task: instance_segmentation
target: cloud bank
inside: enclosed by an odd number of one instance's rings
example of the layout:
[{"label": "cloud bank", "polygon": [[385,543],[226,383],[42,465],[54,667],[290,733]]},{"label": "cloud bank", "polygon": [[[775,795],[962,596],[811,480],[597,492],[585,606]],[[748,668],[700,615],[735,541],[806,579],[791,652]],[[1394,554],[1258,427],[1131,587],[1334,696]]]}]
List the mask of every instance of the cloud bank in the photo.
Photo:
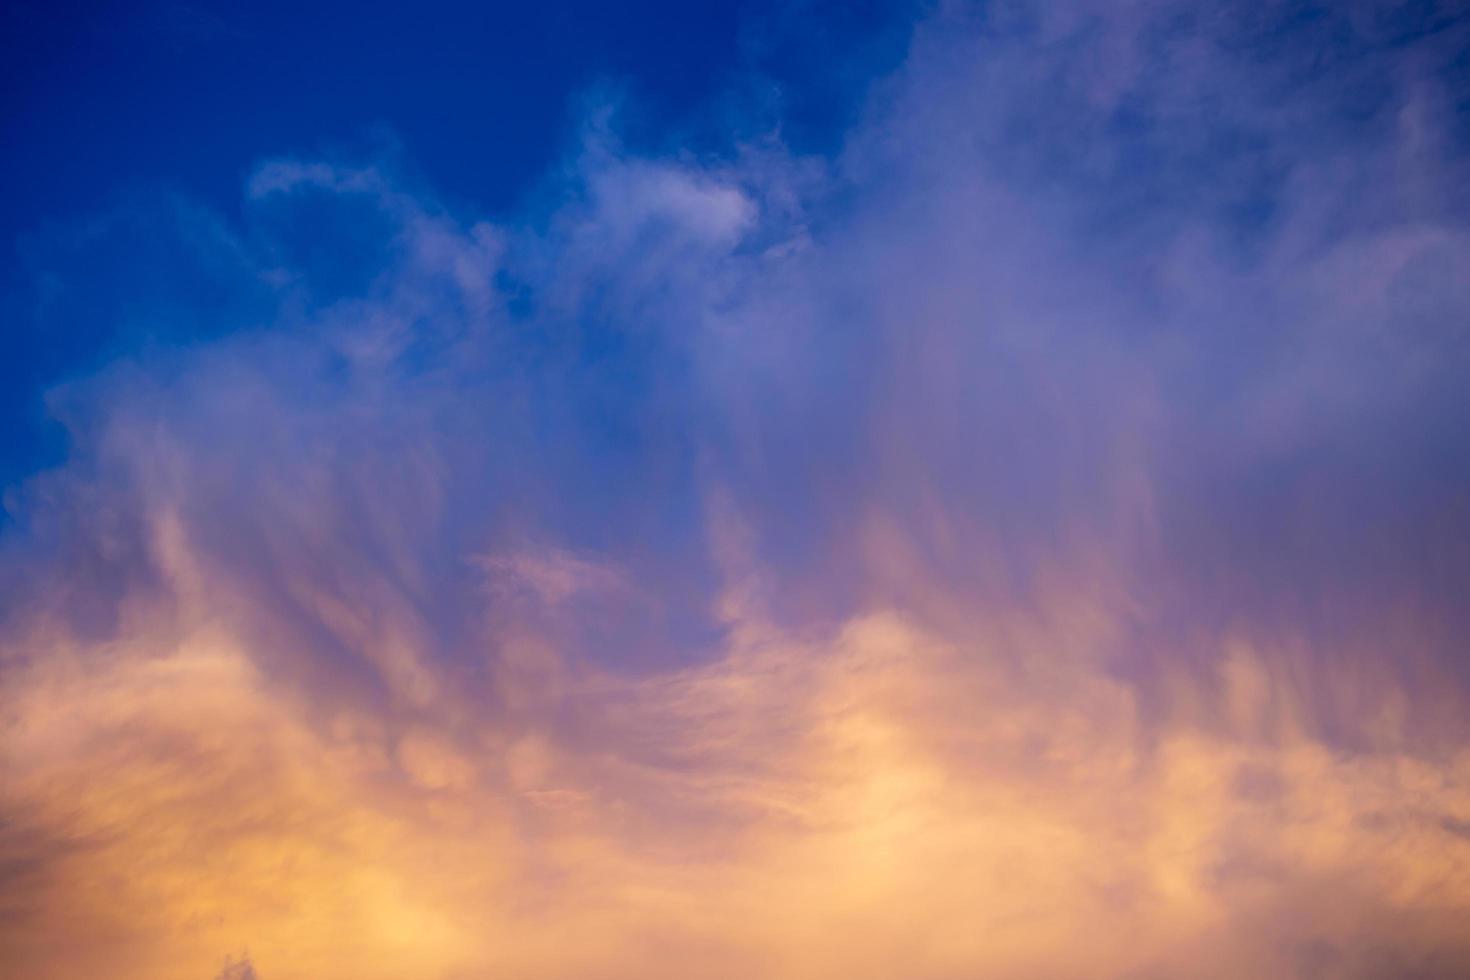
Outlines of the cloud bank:
[{"label": "cloud bank", "polygon": [[[1462,584],[1470,578],[1469,209],[1463,186],[1466,23],[1448,6],[1189,5],[1159,2],[938,9],[917,26],[904,66],[874,84],[861,118],[833,155],[803,157],[766,132],[712,156],[635,154],[619,144],[615,114],[595,114],[566,165],[523,213],[493,222],[463,213],[383,160],[271,159],[252,173],[238,223],[169,197],[137,201],[52,249],[50,317],[104,316],[167,328],[178,317],[218,318],[212,340],[148,346],[52,393],[73,442],[68,462],[11,491],[0,582],[0,958],[23,977],[264,978],[664,977],[1451,977],[1470,971],[1470,741]],[[137,303],[95,299],[96,253],[126,255],[139,227],[182,261]]]}]

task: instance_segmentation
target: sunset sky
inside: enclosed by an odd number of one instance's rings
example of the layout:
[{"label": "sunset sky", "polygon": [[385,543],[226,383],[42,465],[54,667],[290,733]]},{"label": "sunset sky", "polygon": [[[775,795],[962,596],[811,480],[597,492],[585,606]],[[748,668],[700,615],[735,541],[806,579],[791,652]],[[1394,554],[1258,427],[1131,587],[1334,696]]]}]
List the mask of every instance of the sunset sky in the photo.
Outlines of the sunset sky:
[{"label": "sunset sky", "polygon": [[1470,18],[1455,0],[1100,0],[850,3],[55,2],[0,6],[0,980],[1228,980],[1465,978],[1470,967]]}]

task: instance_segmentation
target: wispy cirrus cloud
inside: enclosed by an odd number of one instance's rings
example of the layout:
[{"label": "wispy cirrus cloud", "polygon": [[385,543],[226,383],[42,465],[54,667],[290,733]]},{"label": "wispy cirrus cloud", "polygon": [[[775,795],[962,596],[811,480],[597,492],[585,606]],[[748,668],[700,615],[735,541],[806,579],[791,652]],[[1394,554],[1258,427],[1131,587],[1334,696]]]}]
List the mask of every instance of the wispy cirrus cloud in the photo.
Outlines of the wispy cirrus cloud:
[{"label": "wispy cirrus cloud", "polygon": [[[1470,781],[1458,584],[1469,570],[1464,456],[1468,219],[1453,176],[1464,161],[1447,72],[1466,29],[1446,11],[1223,9],[1157,4],[935,11],[834,158],[803,159],[770,137],[716,158],[635,156],[595,121],[550,199],[513,221],[470,218],[378,161],[276,159],[255,170],[238,227],[202,214],[188,242],[249,324],[191,346],[146,349],[54,393],[74,443],[69,462],[10,494],[18,529],[4,541],[1,954],[31,975],[202,978],[240,948],[263,978],[427,976],[777,976],[1456,976],[1470,957],[1459,928],[1470,902]],[[211,303],[159,301],[157,316],[208,315]],[[174,206],[148,227],[194,229]]]}]

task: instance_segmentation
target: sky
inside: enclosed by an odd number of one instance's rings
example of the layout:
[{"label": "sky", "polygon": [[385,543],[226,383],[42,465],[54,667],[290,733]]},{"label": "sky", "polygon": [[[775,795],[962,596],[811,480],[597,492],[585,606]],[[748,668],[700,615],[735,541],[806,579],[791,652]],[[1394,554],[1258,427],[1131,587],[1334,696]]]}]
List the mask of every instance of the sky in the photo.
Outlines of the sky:
[{"label": "sky", "polygon": [[603,978],[1453,978],[1470,972],[1470,385],[1470,16],[1440,0],[624,4],[455,4],[5,4],[0,32],[0,488],[0,976],[44,980],[439,980]]}]

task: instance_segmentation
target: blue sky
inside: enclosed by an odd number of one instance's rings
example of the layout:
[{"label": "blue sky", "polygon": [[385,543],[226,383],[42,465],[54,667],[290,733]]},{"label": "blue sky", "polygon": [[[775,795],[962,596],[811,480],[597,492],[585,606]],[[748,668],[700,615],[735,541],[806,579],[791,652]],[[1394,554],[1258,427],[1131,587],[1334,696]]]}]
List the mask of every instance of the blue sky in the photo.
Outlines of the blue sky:
[{"label": "blue sky", "polygon": [[1470,191],[1470,20],[1451,2],[1000,1],[919,5],[158,6],[5,8],[3,365],[0,369],[0,961],[58,980],[391,980],[914,977],[1455,977],[1470,965],[1470,609]]},{"label": "blue sky", "polygon": [[[829,149],[861,99],[865,77],[898,59],[912,11],[903,5],[629,3],[477,4],[438,1],[424,4],[366,3],[351,8],[277,3],[5,4],[0,59],[5,67],[0,139],[18,151],[5,154],[0,175],[15,190],[0,206],[0,241],[4,241],[4,307],[8,331],[0,473],[7,484],[59,456],[61,435],[47,426],[40,398],[46,386],[148,339],[94,316],[54,323],[37,314],[37,280],[45,276],[49,240],[141,195],[170,193],[238,218],[244,179],[263,157],[286,153],[377,153],[389,149],[439,192],[489,215],[515,213],[573,145],[587,104],[615,95],[623,101],[619,136],[633,145],[723,148],[737,132],[777,124],[793,144]],[[173,322],[151,328],[169,344],[217,330],[203,323]]]}]

